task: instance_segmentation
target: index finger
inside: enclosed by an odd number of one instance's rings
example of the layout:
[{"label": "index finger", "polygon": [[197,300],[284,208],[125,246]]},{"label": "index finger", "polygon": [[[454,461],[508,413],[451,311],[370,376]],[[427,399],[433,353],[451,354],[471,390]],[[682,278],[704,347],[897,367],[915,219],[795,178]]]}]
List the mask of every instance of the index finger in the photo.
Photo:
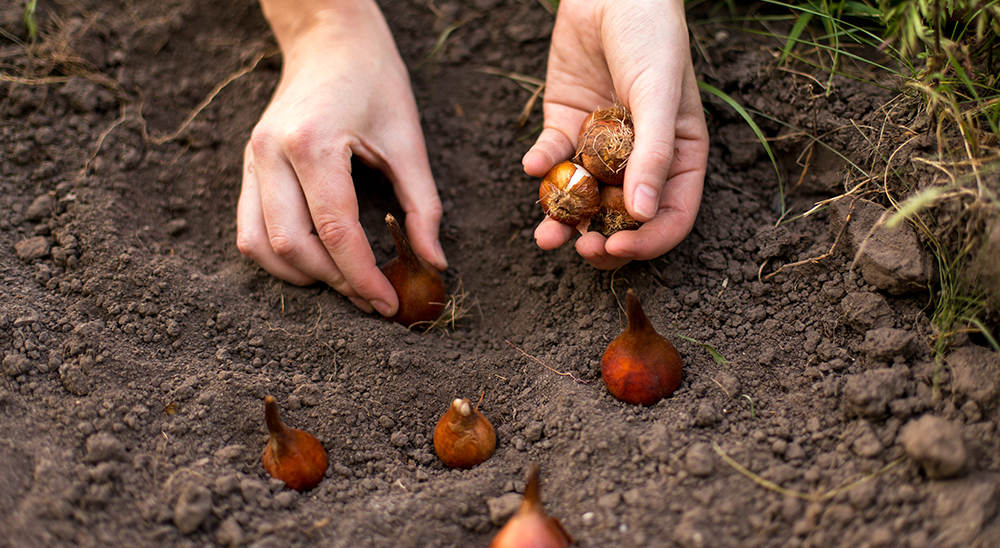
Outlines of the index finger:
[{"label": "index finger", "polygon": [[392,316],[398,309],[398,299],[394,289],[377,265],[366,235],[359,221],[358,205],[350,168],[351,148],[345,144],[320,156],[293,163],[300,180],[317,234],[348,284],[384,316]]}]

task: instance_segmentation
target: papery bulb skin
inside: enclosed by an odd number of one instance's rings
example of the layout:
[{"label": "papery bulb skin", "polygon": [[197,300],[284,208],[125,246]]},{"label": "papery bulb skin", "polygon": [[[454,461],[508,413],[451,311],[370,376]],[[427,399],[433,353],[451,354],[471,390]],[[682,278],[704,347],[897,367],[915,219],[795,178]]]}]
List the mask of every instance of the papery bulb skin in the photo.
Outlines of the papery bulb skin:
[{"label": "papery bulb skin", "polygon": [[572,536],[567,532],[558,519],[547,515],[540,500],[539,470],[537,463],[531,463],[529,473],[522,502],[517,513],[511,517],[490,543],[489,548],[566,548],[575,542]]},{"label": "papery bulb skin", "polygon": [[623,186],[601,185],[600,189],[601,203],[600,211],[597,217],[599,221],[598,229],[606,238],[622,230],[634,230],[640,227],[642,223],[633,218],[625,208]]},{"label": "papery bulb skin", "polygon": [[445,465],[451,468],[464,469],[471,468],[489,459],[496,447],[496,436],[494,428],[487,418],[476,408],[471,407],[469,400],[462,397],[454,400],[446,413],[440,418],[435,430],[433,440],[436,453]]},{"label": "papery bulb skin", "polygon": [[619,186],[623,184],[625,168],[633,147],[634,139],[634,130],[631,113],[620,103],[616,102],[615,106],[605,109],[600,109],[590,114],[581,126],[580,137],[574,161],[583,166],[599,181],[606,184]]},{"label": "papery bulb skin", "polygon": [[539,188],[539,201],[546,215],[559,222],[585,232],[590,220],[600,209],[600,196],[597,182],[587,170],[575,163],[567,161],[555,165],[544,177]]},{"label": "papery bulb skin", "polygon": [[401,227],[391,214],[387,214],[386,221],[394,240],[398,256],[390,260],[380,268],[390,282],[396,292],[399,302],[399,307],[395,315],[386,319],[410,327],[416,324],[431,323],[438,319],[443,312],[447,296],[444,282],[438,271],[427,261],[418,256],[412,249]]},{"label": "papery bulb skin", "polygon": [[679,387],[682,377],[682,367],[680,355],[672,344],[665,338],[657,333],[643,311],[633,291],[629,289],[626,296],[627,325],[624,331],[609,344],[602,358],[601,366],[602,378],[610,393],[620,400],[635,405],[652,405],[671,394]]},{"label": "papery bulb skin", "polygon": [[289,488],[302,492],[314,487],[324,478],[328,463],[327,452],[320,442],[312,435],[301,430],[287,427],[281,420],[277,404],[274,398],[268,394],[264,403],[265,419],[270,435],[262,457],[264,469],[273,477],[283,481]]}]

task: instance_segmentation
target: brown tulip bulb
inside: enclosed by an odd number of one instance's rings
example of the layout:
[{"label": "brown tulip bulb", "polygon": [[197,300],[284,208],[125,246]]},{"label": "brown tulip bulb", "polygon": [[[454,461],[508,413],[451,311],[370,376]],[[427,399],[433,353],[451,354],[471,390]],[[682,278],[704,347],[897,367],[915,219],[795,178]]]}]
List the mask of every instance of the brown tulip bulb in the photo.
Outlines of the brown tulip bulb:
[{"label": "brown tulip bulb", "polygon": [[623,230],[635,230],[642,224],[631,216],[625,207],[623,187],[608,185],[601,185],[600,191],[601,201],[601,208],[598,216],[600,232],[606,237]]},{"label": "brown tulip bulb", "polygon": [[601,362],[602,378],[610,392],[619,400],[636,405],[652,405],[671,394],[679,387],[682,376],[681,358],[674,346],[665,338],[657,333],[643,311],[633,291],[629,289],[626,296],[627,325],[624,331],[608,345]]},{"label": "brown tulip bulb", "polygon": [[439,273],[431,264],[417,255],[412,249],[401,227],[391,214],[387,214],[386,221],[395,242],[398,256],[388,261],[381,269],[395,290],[399,301],[398,313],[387,319],[410,327],[419,323],[431,323],[438,319],[444,308],[446,300],[446,290],[444,282]]},{"label": "brown tulip bulb", "polygon": [[555,165],[545,176],[539,188],[539,198],[544,212],[550,217],[559,222],[578,229],[582,232],[586,231],[591,218],[598,212],[600,205],[600,197],[597,182],[586,169],[575,163],[567,161]]},{"label": "brown tulip bulb", "polygon": [[284,481],[287,486],[298,491],[306,491],[316,486],[324,478],[328,463],[327,453],[322,445],[314,436],[301,430],[289,428],[282,422],[276,401],[272,396],[267,395],[264,402],[265,419],[270,434],[270,438],[265,448],[262,459],[265,470],[274,478]]},{"label": "brown tulip bulb", "polygon": [[435,429],[433,440],[436,453],[444,464],[452,468],[465,469],[471,468],[487,460],[494,452],[496,445],[496,436],[494,428],[486,417],[476,408],[472,408],[469,401],[463,397],[454,400],[448,410],[440,419]]},{"label": "brown tulip bulb", "polygon": [[540,500],[539,469],[537,464],[531,463],[529,473],[522,502],[517,513],[511,517],[490,543],[489,548],[565,548],[574,543],[574,539],[564,528],[557,518],[548,516]]},{"label": "brown tulip bulb", "polygon": [[613,107],[596,111],[587,117],[581,127],[580,137],[574,161],[580,164],[602,183],[621,186],[624,181],[624,174],[628,158],[632,151],[634,139],[634,129],[631,114],[622,104],[616,103]]}]

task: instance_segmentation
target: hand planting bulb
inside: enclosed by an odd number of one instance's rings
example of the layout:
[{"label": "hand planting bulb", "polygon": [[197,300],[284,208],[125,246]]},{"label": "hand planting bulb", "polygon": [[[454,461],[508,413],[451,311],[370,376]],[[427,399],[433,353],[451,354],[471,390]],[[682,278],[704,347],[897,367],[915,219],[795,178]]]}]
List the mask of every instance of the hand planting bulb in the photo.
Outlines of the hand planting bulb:
[{"label": "hand planting bulb", "polygon": [[386,223],[393,237],[398,255],[380,268],[396,292],[399,302],[399,307],[396,314],[388,319],[409,327],[419,323],[432,323],[442,315],[447,295],[444,282],[439,273],[431,264],[417,255],[412,249],[403,231],[396,220],[391,214],[387,214]]},{"label": "hand planting bulb", "polygon": [[626,296],[626,308],[627,324],[625,330],[609,344],[602,358],[601,367],[602,377],[610,393],[622,401],[637,405],[652,405],[671,394],[679,387],[682,376],[681,358],[674,346],[665,338],[657,333],[643,311],[633,290],[629,289]]},{"label": "hand planting bulb", "polygon": [[282,422],[275,398],[267,395],[264,402],[265,420],[270,433],[270,437],[262,457],[264,468],[272,477],[284,481],[289,488],[299,491],[306,491],[316,486],[324,478],[328,463],[327,452],[320,442],[313,436],[301,430],[289,428]]},{"label": "hand planting bulb", "polygon": [[565,548],[574,543],[574,539],[563,527],[557,518],[548,516],[540,500],[539,469],[537,464],[532,463],[529,468],[528,478],[522,502],[517,513],[511,517],[490,543],[489,548]]}]

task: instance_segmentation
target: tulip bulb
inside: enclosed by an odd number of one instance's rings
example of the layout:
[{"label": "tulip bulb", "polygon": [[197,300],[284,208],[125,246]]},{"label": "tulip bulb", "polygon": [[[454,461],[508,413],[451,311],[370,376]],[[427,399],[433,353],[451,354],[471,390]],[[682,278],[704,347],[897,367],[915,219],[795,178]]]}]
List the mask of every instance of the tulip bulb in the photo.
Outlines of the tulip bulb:
[{"label": "tulip bulb", "polygon": [[578,146],[574,160],[585,168],[602,183],[621,186],[624,181],[624,174],[628,158],[632,151],[634,139],[634,130],[631,113],[621,104],[617,102],[612,108],[600,109],[590,114],[584,121],[581,128]]},{"label": "tulip bulb", "polygon": [[417,255],[412,249],[403,231],[396,220],[391,214],[387,214],[386,222],[395,242],[398,256],[388,261],[381,269],[395,290],[399,301],[398,313],[388,319],[409,327],[419,323],[429,323],[435,321],[442,313],[446,299],[446,290],[444,282],[439,273],[431,264]]},{"label": "tulip bulb", "polygon": [[435,429],[433,440],[436,453],[444,464],[452,468],[465,469],[471,468],[487,460],[494,452],[496,445],[495,430],[487,418],[476,408],[472,408],[468,399],[458,397],[440,419]]},{"label": "tulip bulb", "polygon": [[265,470],[274,478],[284,481],[288,487],[300,491],[306,491],[316,486],[324,478],[328,463],[327,453],[322,445],[314,436],[301,430],[289,428],[282,422],[276,401],[272,396],[267,395],[264,402],[265,419],[270,434],[270,438],[265,448],[262,459]]},{"label": "tulip bulb", "polygon": [[518,511],[504,526],[491,541],[489,548],[566,548],[575,542],[573,538],[564,528],[557,518],[548,516],[540,500],[539,469],[537,464],[531,463],[529,470],[528,479],[522,501]]},{"label": "tulip bulb", "polygon": [[567,161],[555,165],[545,176],[539,188],[539,198],[544,212],[550,217],[559,222],[578,229],[582,232],[586,231],[591,218],[599,211],[600,199],[597,182],[586,169],[575,163]]},{"label": "tulip bulb", "polygon": [[601,366],[602,378],[610,392],[619,400],[636,405],[652,405],[671,394],[679,387],[682,376],[681,358],[674,346],[665,338],[657,333],[643,311],[633,291],[629,289],[626,296],[627,325],[624,331],[609,344],[602,358]]},{"label": "tulip bulb", "polygon": [[642,224],[631,216],[625,208],[623,186],[601,185],[600,191],[601,201],[601,208],[598,215],[599,225],[599,231],[606,237],[623,230],[635,230]]}]

